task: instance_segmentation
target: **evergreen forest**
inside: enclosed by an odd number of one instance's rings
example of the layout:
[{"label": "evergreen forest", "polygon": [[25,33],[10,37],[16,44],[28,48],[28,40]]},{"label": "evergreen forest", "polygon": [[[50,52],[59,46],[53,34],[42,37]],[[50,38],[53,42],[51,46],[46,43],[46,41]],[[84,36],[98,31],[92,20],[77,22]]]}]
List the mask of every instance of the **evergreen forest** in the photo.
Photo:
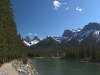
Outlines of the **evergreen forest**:
[{"label": "evergreen forest", "polygon": [[21,35],[17,33],[16,21],[15,23],[14,19],[13,10],[11,7],[12,3],[11,5],[10,0],[0,0],[0,62],[4,63],[18,58],[22,58],[26,60],[27,58],[27,54],[26,54],[24,45],[21,38]]}]

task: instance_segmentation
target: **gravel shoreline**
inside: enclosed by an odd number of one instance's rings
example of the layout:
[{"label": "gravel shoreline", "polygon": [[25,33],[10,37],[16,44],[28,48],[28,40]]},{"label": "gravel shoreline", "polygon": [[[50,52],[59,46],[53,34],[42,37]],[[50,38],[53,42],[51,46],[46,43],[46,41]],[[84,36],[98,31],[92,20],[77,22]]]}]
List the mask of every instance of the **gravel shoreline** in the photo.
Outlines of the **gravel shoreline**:
[{"label": "gravel shoreline", "polygon": [[38,75],[38,74],[35,69],[32,65],[32,61],[29,59],[28,58],[28,63],[27,64],[23,64],[23,61],[21,60],[16,60],[18,59],[14,60],[10,62],[8,62],[4,64],[0,67],[0,75]]},{"label": "gravel shoreline", "polygon": [[29,59],[27,64],[23,64],[23,61],[22,60],[16,61],[18,62],[13,63],[13,65],[17,71],[18,71],[20,75],[38,75],[38,74],[35,69],[32,65],[32,63],[30,59]]}]

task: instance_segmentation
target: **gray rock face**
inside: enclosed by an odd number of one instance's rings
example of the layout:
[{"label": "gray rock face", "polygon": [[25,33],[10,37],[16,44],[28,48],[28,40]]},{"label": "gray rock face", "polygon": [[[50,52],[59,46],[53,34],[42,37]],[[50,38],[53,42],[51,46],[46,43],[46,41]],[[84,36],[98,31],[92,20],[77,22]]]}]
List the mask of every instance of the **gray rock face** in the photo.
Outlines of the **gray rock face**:
[{"label": "gray rock face", "polygon": [[65,30],[62,36],[69,37],[73,37],[74,36],[74,32],[73,32],[70,30]]},{"label": "gray rock face", "polygon": [[82,30],[82,31],[91,30],[100,30],[100,25],[98,23],[92,22],[94,23],[90,23],[87,25],[85,25],[83,29]]},{"label": "gray rock face", "polygon": [[47,37],[35,45],[35,46],[46,47],[44,46],[49,46],[58,45],[60,42],[58,40],[51,36],[49,36]]},{"label": "gray rock face", "polygon": [[82,28],[82,32],[81,30],[77,35],[77,38],[83,39],[86,38],[91,35],[91,36],[99,38],[100,32],[100,25],[97,23],[90,23],[87,25],[85,25],[83,29]]},{"label": "gray rock face", "polygon": [[90,23],[84,26],[84,28],[82,29],[79,28],[75,30],[76,29],[69,30],[65,30],[62,36],[69,37],[71,37],[76,38],[76,37],[80,39],[83,39],[90,35],[92,33],[94,33],[94,36],[98,37],[97,33],[95,33],[95,31],[99,31],[100,33],[100,24],[96,23],[92,22],[94,23]]},{"label": "gray rock face", "polygon": [[23,40],[29,43],[31,42],[31,40],[27,35],[24,39],[23,37]]},{"label": "gray rock face", "polygon": [[87,37],[82,40],[81,44],[85,44],[87,46],[96,45],[97,41],[99,38],[96,34],[95,36],[93,31],[92,33],[90,33]]},{"label": "gray rock face", "polygon": [[32,39],[35,40],[36,40],[40,41],[41,39],[36,36]]},{"label": "gray rock face", "polygon": [[[82,29],[79,28],[75,30],[76,29],[69,30],[65,30],[62,36],[68,37],[68,38],[72,37],[72,39],[77,39],[75,38],[79,39],[77,41],[79,41],[79,44],[84,44],[89,45],[93,44],[94,46],[97,42],[98,44],[98,42],[100,39],[100,24],[93,22],[94,23],[90,23],[84,26],[84,28]],[[67,41],[69,45],[70,43],[71,47],[74,42],[75,45],[74,40],[69,40],[68,42],[68,39],[64,40],[61,42],[67,44],[67,43]],[[71,41],[73,41],[73,42],[69,42]],[[64,42],[65,40],[66,42]],[[76,43],[77,43],[78,42],[76,42]]]}]

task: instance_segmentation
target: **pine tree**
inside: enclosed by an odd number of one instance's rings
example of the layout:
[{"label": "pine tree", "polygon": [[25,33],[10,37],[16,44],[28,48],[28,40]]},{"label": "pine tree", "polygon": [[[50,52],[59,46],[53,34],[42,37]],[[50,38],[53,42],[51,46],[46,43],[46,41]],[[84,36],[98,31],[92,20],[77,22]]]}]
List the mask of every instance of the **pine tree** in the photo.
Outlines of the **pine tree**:
[{"label": "pine tree", "polygon": [[92,56],[91,56],[93,61],[94,60],[96,59],[96,53],[95,48],[96,47],[92,46]]},{"label": "pine tree", "polygon": [[89,47],[86,49],[87,55],[86,57],[89,59],[90,58],[90,54]]}]

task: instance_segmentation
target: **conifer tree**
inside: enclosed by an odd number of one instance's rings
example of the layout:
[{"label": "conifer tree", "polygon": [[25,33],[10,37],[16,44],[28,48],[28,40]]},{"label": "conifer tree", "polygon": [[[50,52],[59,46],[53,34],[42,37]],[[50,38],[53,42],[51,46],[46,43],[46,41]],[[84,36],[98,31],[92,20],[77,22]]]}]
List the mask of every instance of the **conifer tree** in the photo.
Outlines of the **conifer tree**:
[{"label": "conifer tree", "polygon": [[91,55],[92,60],[95,60],[96,59],[96,55],[95,48],[96,47],[92,46],[92,55],[91,53],[92,57]]}]

